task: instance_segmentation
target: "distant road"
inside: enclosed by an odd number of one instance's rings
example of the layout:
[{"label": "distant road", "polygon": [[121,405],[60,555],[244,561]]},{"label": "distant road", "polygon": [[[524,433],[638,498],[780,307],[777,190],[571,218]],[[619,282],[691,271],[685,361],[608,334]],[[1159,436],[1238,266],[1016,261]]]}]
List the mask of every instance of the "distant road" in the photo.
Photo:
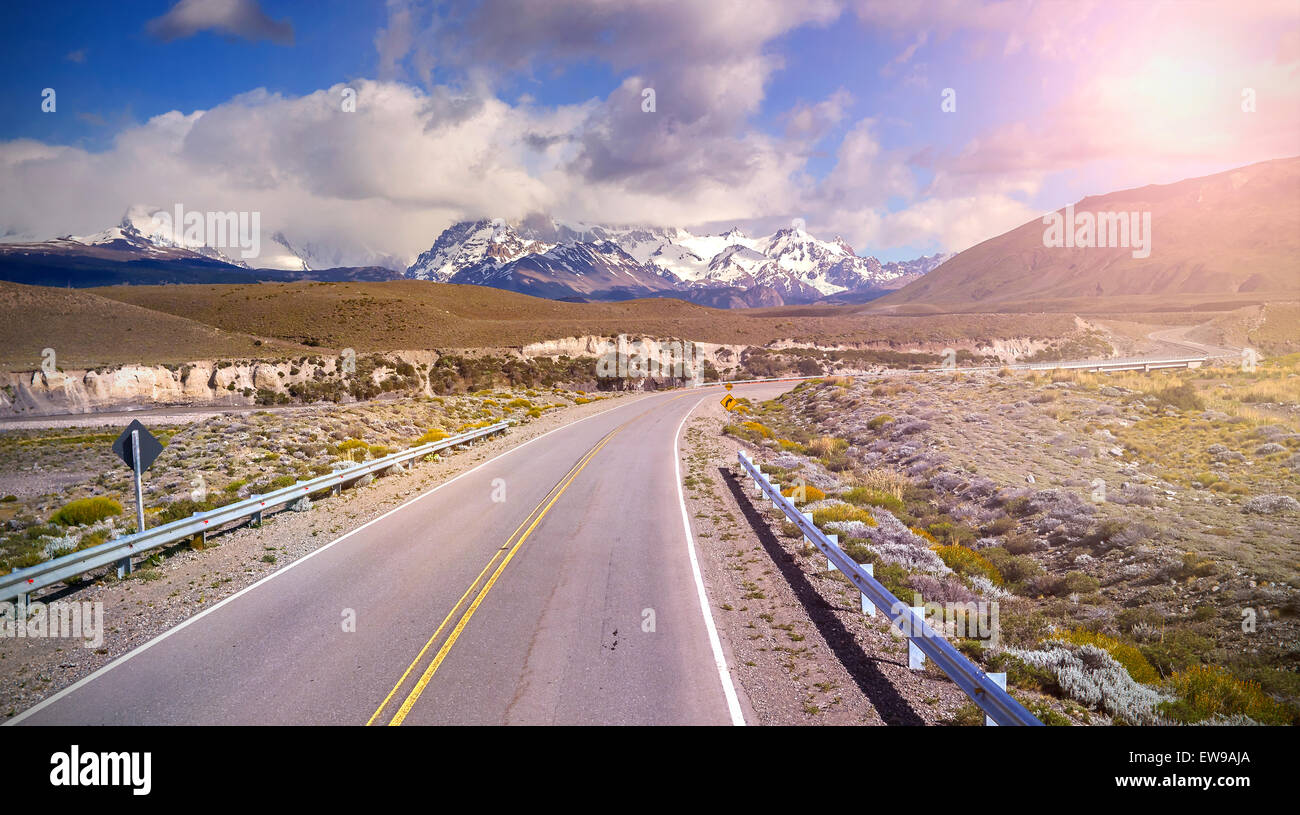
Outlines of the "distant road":
[{"label": "distant road", "polygon": [[[198,615],[13,720],[26,724],[726,724],[743,722],[743,709],[725,669],[719,671],[720,646],[706,614],[679,498],[676,438],[687,414],[704,399],[720,399],[721,387],[666,392],[629,402],[534,439],[458,476]],[[737,386],[736,391],[757,399],[772,398],[792,384]],[[342,620],[354,612],[356,632],[344,632]]]},{"label": "distant road", "polygon": [[1195,355],[1211,357],[1238,357],[1242,349],[1213,346],[1191,340],[1186,337],[1186,333],[1200,326],[1180,326],[1172,328],[1159,330],[1149,333],[1149,338],[1166,346],[1172,351],[1179,354],[1185,354],[1189,352]]}]

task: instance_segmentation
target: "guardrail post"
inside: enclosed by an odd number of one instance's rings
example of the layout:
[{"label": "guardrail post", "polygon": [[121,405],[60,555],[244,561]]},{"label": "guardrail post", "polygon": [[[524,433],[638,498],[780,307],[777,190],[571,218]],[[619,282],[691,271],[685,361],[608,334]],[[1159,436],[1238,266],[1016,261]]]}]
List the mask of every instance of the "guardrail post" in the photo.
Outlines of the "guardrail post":
[{"label": "guardrail post", "polygon": [[781,494],[781,485],[775,482],[771,482],[772,490],[771,503],[774,508],[781,509],[777,496]]},{"label": "guardrail post", "polygon": [[909,670],[923,670],[925,659],[924,653],[913,643],[913,638],[922,636],[923,626],[916,625],[918,620],[923,621],[925,609],[922,605],[909,609],[913,614],[912,630],[909,634],[908,641]]},{"label": "guardrail post", "polygon": [[[1003,671],[998,673],[986,673],[987,677],[1000,688],[1005,691],[1007,674]],[[990,717],[986,715],[985,720],[985,726],[998,726],[996,722]]]},{"label": "guardrail post", "polygon": [[253,513],[251,521],[251,525],[255,527],[261,527],[263,519],[262,514],[260,510]]},{"label": "guardrail post", "polygon": [[[804,541],[804,547],[805,551],[814,546],[813,542],[809,536],[806,533],[803,537]],[[799,512],[807,521],[810,525],[813,524],[813,514],[801,511]]]},{"label": "guardrail post", "polygon": [[[832,560],[828,556],[827,561],[827,571],[838,571],[837,567]],[[826,536],[831,543],[838,546],[838,533]]]},{"label": "guardrail post", "polygon": [[[865,594],[860,594],[862,613],[871,616],[876,616],[876,606],[869,600]],[[865,571],[866,574],[874,579],[874,563],[868,563],[866,564],[861,564],[861,568]]]}]

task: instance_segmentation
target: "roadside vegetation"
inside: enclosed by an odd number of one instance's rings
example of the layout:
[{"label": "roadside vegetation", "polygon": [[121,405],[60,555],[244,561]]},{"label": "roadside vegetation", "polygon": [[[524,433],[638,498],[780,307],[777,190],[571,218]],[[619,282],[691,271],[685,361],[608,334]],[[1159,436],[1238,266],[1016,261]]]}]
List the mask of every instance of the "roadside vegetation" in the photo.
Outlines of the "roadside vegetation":
[{"label": "roadside vegetation", "polygon": [[[166,447],[144,477],[147,526],[159,525],[395,452],[505,420],[527,423],[558,407],[590,403],[604,396],[555,388],[484,388],[470,393],[375,402],[346,406],[322,406],[289,413],[257,411],[249,415],[221,415],[188,425],[150,429]],[[0,489],[9,493],[0,502],[0,574],[110,540],[135,529],[132,474],[109,449],[117,434],[68,429],[0,433]]]},{"label": "roadside vegetation", "polygon": [[1261,361],[1254,371],[1228,367],[1157,373],[961,373],[890,380],[866,377],[812,380],[774,401],[751,405],[723,431],[748,445],[782,489],[817,496],[800,506],[858,562],[875,564],[875,576],[900,599],[941,603],[998,602],[1000,641],[958,640],[959,647],[990,670],[1006,670],[1010,686],[1057,724],[1254,722],[1276,724],[1300,723],[1300,575],[1300,353]]}]

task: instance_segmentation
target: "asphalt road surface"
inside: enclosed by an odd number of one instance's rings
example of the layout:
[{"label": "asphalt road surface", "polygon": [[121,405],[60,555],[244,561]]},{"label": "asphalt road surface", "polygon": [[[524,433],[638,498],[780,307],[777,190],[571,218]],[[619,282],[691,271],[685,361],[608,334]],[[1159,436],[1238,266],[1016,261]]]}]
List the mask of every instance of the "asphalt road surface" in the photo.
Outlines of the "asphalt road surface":
[{"label": "asphalt road surface", "polygon": [[[684,522],[675,440],[684,419],[701,401],[721,399],[722,388],[672,391],[638,399],[543,435],[460,475],[259,582],[137,649],[13,720],[25,724],[742,724],[746,704],[733,688],[707,607]],[[793,384],[737,385],[737,394],[769,399]]]}]

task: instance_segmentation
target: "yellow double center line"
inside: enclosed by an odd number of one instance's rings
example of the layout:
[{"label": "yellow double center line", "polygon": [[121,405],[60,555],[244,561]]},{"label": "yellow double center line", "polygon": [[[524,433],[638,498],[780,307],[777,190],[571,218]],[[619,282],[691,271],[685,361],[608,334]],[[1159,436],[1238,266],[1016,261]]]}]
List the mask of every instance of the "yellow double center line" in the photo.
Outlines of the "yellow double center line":
[{"label": "yellow double center line", "polygon": [[624,423],[610,432],[580,459],[530,513],[496,553],[453,607],[367,723],[368,727],[376,722],[439,637],[450,621],[490,569],[501,559],[499,564],[462,615],[450,634],[387,725],[394,726],[400,725],[439,668],[476,611],[514,556],[559,498],[593,458],[628,423]]}]

